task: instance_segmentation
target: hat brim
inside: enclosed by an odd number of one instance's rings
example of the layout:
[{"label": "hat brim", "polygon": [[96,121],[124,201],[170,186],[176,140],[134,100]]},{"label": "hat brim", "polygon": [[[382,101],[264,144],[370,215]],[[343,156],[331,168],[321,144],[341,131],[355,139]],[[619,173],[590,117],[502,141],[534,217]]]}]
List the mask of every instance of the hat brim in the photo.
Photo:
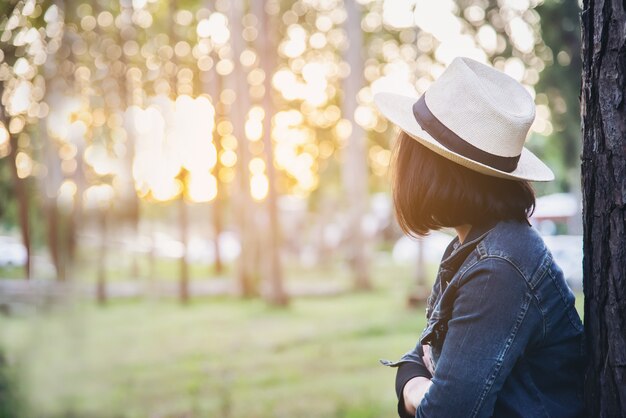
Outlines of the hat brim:
[{"label": "hat brim", "polygon": [[413,114],[413,104],[419,99],[393,93],[381,92],[374,95],[374,102],[380,112],[389,120],[414,139],[432,151],[448,159],[465,167],[483,174],[508,179],[544,182],[554,180],[554,175],[551,169],[530,151],[524,147],[516,169],[511,172],[502,171],[468,158],[452,151],[442,145],[419,125]]}]

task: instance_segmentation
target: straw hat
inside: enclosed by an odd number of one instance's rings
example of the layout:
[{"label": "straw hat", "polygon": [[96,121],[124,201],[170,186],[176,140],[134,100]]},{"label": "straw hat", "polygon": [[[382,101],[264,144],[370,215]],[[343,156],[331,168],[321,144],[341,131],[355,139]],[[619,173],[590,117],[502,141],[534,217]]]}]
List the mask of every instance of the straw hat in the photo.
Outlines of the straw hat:
[{"label": "straw hat", "polygon": [[504,73],[466,57],[457,57],[421,97],[410,97],[389,92],[380,92],[374,95],[374,101],[380,112],[410,136],[434,152],[452,161],[475,171],[492,176],[518,180],[549,181],[554,179],[554,173],[523,145],[535,115],[535,105],[533,99],[522,85]]}]

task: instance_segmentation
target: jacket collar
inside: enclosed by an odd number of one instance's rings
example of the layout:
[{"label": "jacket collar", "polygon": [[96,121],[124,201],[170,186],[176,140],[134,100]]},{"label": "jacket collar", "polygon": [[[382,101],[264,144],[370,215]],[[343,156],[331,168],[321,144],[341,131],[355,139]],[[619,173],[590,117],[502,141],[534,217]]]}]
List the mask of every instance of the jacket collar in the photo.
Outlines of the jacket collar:
[{"label": "jacket collar", "polygon": [[490,231],[496,226],[498,222],[491,222],[478,225],[472,225],[470,230],[464,242],[461,244],[458,236],[453,239],[446,249],[443,256],[441,266],[446,269],[454,269],[466,259],[469,254],[487,234]]}]

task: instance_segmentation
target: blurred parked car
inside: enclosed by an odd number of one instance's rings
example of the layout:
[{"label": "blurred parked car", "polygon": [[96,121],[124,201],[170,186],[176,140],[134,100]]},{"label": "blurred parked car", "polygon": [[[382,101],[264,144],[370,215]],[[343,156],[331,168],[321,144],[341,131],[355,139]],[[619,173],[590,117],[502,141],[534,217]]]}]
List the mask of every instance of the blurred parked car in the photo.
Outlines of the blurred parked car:
[{"label": "blurred parked car", "polygon": [[26,264],[27,258],[27,254],[26,249],[22,243],[16,238],[8,236],[0,236],[0,267],[13,266],[22,266]]},{"label": "blurred parked car", "polygon": [[[189,262],[212,263],[215,259],[215,250],[214,243],[207,239],[194,236],[192,236],[187,245],[187,257]],[[156,233],[154,242],[155,252],[155,256],[166,258],[181,258],[185,249],[182,242],[164,233]],[[229,231],[225,231],[220,234],[219,241],[220,256],[223,262],[232,262],[237,258],[240,252],[240,245],[239,240],[236,234]]]},{"label": "blurred parked car", "polygon": [[[428,263],[439,264],[446,248],[453,238],[453,236],[437,231],[432,231],[426,236],[422,238],[423,242],[424,260]],[[418,257],[419,245],[418,240],[404,235],[395,244],[392,251],[392,257],[395,262],[411,264],[417,262]]]},{"label": "blurred parked car", "polygon": [[543,237],[546,244],[552,253],[556,262],[563,271],[565,279],[572,290],[581,292],[583,284],[583,273],[582,269],[583,251],[583,240],[582,235],[549,235]]},{"label": "blurred parked car", "polygon": [[[582,262],[583,256],[582,239],[582,235],[546,235],[542,237],[560,268],[562,269],[565,279],[572,290],[577,291],[582,291]],[[427,236],[423,238],[424,260],[429,263],[439,263],[445,249],[452,239],[450,235],[434,231]],[[419,248],[417,240],[403,235],[395,244],[392,253],[393,261],[401,263],[413,263],[417,261]]]}]

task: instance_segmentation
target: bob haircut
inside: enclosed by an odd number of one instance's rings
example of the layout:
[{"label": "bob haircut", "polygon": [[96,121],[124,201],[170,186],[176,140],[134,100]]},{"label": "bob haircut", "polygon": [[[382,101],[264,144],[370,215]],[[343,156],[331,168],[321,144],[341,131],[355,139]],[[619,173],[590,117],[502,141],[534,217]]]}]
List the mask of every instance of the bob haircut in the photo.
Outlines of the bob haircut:
[{"label": "bob haircut", "polygon": [[429,231],[468,224],[473,225],[489,224],[504,220],[526,221],[533,211],[535,204],[535,194],[529,182],[505,179],[486,175],[471,170],[449,160],[433,152],[401,130],[396,141],[392,163],[391,179],[394,208],[399,225],[406,234],[414,237],[427,235]]}]

